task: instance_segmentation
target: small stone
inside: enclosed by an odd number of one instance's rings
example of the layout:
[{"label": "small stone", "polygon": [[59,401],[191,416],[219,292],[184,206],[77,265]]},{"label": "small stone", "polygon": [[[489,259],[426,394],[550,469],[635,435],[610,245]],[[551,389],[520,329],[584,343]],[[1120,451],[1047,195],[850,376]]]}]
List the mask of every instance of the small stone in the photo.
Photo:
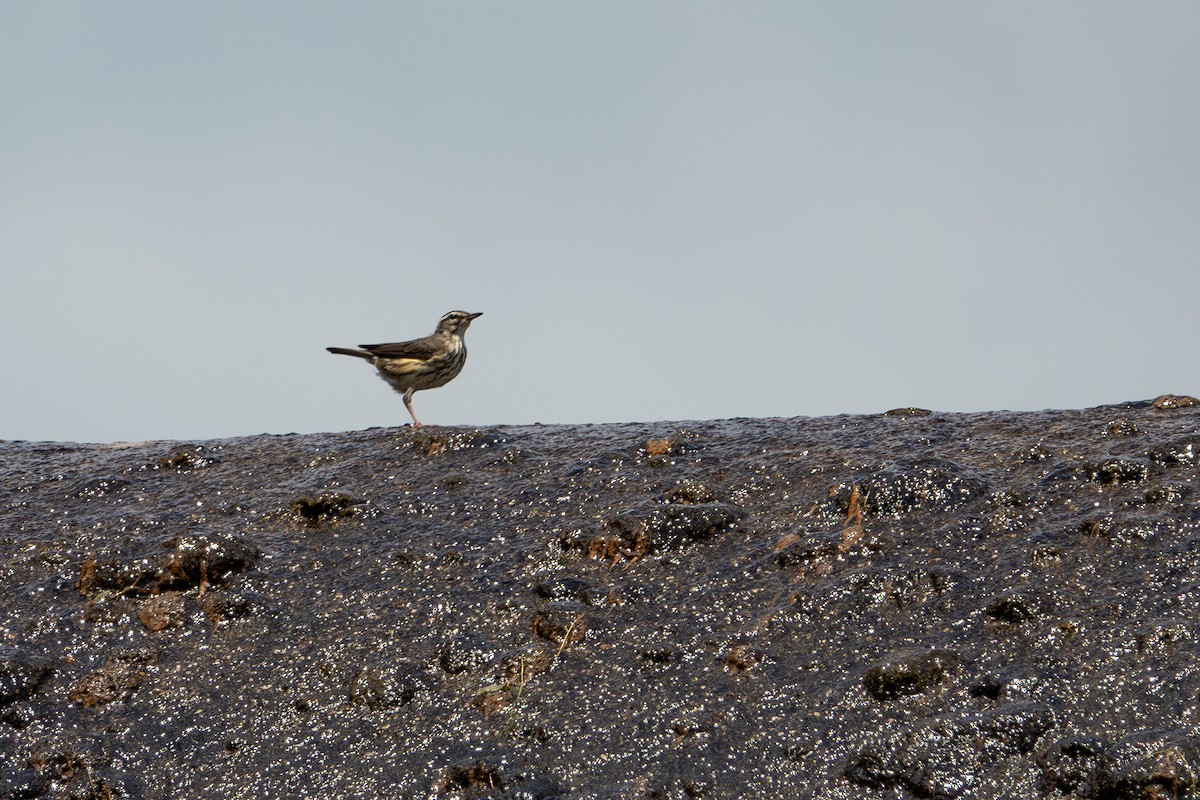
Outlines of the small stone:
[{"label": "small stone", "polygon": [[1194,397],[1183,395],[1175,395],[1167,394],[1158,397],[1152,403],[1152,407],[1159,410],[1170,410],[1193,407],[1200,404],[1200,400]]},{"label": "small stone", "polygon": [[185,607],[183,593],[176,591],[171,591],[142,600],[138,615],[142,623],[148,630],[156,632],[183,625],[186,619]]}]

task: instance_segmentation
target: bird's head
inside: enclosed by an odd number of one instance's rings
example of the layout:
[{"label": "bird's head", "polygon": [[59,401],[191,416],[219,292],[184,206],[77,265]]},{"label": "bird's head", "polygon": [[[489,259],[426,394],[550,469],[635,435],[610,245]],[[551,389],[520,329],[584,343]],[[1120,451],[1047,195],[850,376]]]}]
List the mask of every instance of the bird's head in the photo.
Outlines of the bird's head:
[{"label": "bird's head", "polygon": [[459,310],[446,313],[441,319],[438,324],[436,332],[459,336],[463,335],[473,320],[482,314],[482,312],[472,313]]}]

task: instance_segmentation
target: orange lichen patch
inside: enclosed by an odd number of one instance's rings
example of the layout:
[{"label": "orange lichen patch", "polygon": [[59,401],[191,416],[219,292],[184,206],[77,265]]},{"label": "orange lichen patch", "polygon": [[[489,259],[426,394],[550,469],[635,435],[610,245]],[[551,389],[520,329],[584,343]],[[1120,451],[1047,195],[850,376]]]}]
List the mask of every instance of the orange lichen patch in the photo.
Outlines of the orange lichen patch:
[{"label": "orange lichen patch", "polygon": [[648,456],[657,457],[667,455],[675,444],[675,440],[669,437],[651,438],[646,442],[645,447],[646,452]]},{"label": "orange lichen patch", "polygon": [[865,502],[865,498],[859,489],[857,483],[852,483],[847,508],[846,525],[862,525],[866,506]]}]

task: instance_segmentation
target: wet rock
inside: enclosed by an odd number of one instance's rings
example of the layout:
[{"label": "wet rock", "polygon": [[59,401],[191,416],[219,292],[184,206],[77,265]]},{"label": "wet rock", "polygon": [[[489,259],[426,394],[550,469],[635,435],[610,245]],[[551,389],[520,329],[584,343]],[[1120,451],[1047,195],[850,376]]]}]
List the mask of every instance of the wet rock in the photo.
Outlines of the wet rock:
[{"label": "wet rock", "polygon": [[765,651],[746,644],[737,644],[730,647],[726,654],[724,661],[726,668],[730,674],[738,674],[750,671],[768,658]]},{"label": "wet rock", "polygon": [[677,504],[650,504],[634,507],[608,518],[601,531],[590,534],[574,534],[562,539],[565,549],[581,552],[589,557],[598,557],[613,560],[620,558],[635,559],[660,550],[685,547],[714,537],[732,528],[747,515],[741,510],[724,503],[700,503],[691,505]]},{"label": "wet rock", "polygon": [[[561,652],[548,652],[538,644],[528,644],[507,652],[497,659],[496,681],[476,690],[472,703],[485,719],[521,700],[522,695],[531,681],[537,680],[539,675],[552,667]],[[549,738],[544,726],[531,726],[523,733],[543,743]]]},{"label": "wet rock", "polygon": [[181,472],[207,468],[220,463],[220,457],[212,453],[209,449],[202,445],[186,447],[175,450],[157,462],[158,468],[169,469]]},{"label": "wet rock", "polygon": [[463,633],[445,643],[440,650],[439,665],[447,674],[458,674],[473,670],[491,663],[496,658],[496,650],[486,638],[475,634]]},{"label": "wet rock", "polygon": [[109,658],[102,667],[84,676],[76,683],[69,696],[72,701],[84,706],[102,706],[128,697],[142,682],[145,677],[147,666],[157,657],[154,651],[142,649],[119,654]]},{"label": "wet rock", "polygon": [[502,800],[561,800],[565,800],[569,795],[563,784],[554,778],[531,771],[517,772],[508,780]]},{"label": "wet rock", "polygon": [[1041,540],[1035,540],[1030,542],[1030,560],[1035,566],[1045,569],[1052,567],[1062,562],[1064,552],[1062,548],[1053,542]]},{"label": "wet rock", "polygon": [[1190,408],[1197,406],[1200,402],[1197,398],[1184,395],[1172,395],[1168,394],[1157,397],[1152,403],[1153,408],[1159,410],[1170,410]]},{"label": "wet rock", "polygon": [[88,559],[83,565],[76,587],[85,597],[101,590],[110,590],[132,595],[150,595],[172,590],[182,591],[203,586],[224,586],[232,575],[255,568],[259,550],[240,536],[209,533],[196,533],[173,538],[148,553],[138,554],[125,552],[119,555]]},{"label": "wet rock", "polygon": [[667,504],[631,510],[610,520],[610,525],[626,531],[643,528],[655,547],[675,548],[712,538],[732,528],[747,515],[743,511],[725,503],[697,503],[688,505]]},{"label": "wet rock", "polygon": [[359,668],[350,679],[348,689],[349,698],[352,703],[363,705],[372,710],[391,711],[402,707],[413,701],[419,694],[431,692],[433,681],[413,663],[400,661],[392,663],[379,662]]},{"label": "wet rock", "polygon": [[117,476],[101,476],[87,479],[80,481],[74,485],[71,491],[71,496],[81,498],[100,498],[121,491],[130,485],[130,480]]},{"label": "wet rock", "polygon": [[140,787],[140,781],[134,777],[116,770],[105,768],[92,771],[88,774],[79,776],[65,786],[66,790],[65,797],[80,798],[87,800],[144,800],[145,796]]},{"label": "wet rock", "polygon": [[1152,462],[1168,468],[1183,466],[1195,466],[1200,460],[1200,435],[1191,434],[1185,436],[1175,437],[1155,446],[1147,452],[1147,456]]},{"label": "wet rock", "polygon": [[916,607],[935,599],[959,581],[954,574],[944,570],[917,567],[908,569],[898,568],[884,570],[867,568],[853,572],[847,577],[846,588],[867,607],[885,606],[902,610]]},{"label": "wet rock", "polygon": [[1091,736],[1074,735],[1053,741],[1038,754],[1037,759],[1043,773],[1043,789],[1048,792],[1055,791],[1060,794],[1067,795],[1077,792],[1086,796],[1092,795],[1095,774],[1108,745],[1103,739]]},{"label": "wet rock", "polygon": [[576,552],[590,558],[600,558],[611,561],[616,561],[622,558],[633,560],[643,557],[650,552],[653,542],[651,535],[645,524],[632,519],[627,522],[618,518],[614,518],[607,521],[601,530],[597,532],[574,531],[562,537],[560,541],[564,550]]},{"label": "wet rock", "polygon": [[894,653],[866,671],[863,681],[867,690],[876,700],[887,701],[924,692],[944,682],[959,663],[958,655],[946,650],[905,650]]},{"label": "wet rock", "polygon": [[452,473],[444,476],[436,481],[436,486],[443,491],[452,491],[464,487],[468,487],[471,483],[470,479],[466,474],[458,473]]},{"label": "wet rock", "polygon": [[1192,492],[1192,487],[1186,484],[1172,484],[1148,490],[1145,494],[1145,501],[1149,504],[1165,504],[1176,505],[1185,501]]},{"label": "wet rock", "polygon": [[1032,701],[1018,701],[1003,706],[983,714],[978,727],[989,742],[996,742],[1003,753],[1030,754],[1045,734],[1054,727],[1056,720],[1053,710],[1047,705]]},{"label": "wet rock", "polygon": [[199,533],[180,536],[165,543],[159,574],[160,586],[184,589],[203,585],[224,586],[231,576],[255,568],[260,550],[241,537]]},{"label": "wet rock", "polygon": [[891,417],[926,417],[932,415],[932,411],[927,409],[912,407],[904,407],[889,410],[884,412],[884,416]]},{"label": "wet rock", "polygon": [[[39,715],[32,704],[22,703],[16,703],[6,706],[0,706],[0,721],[14,730],[22,731],[26,729],[37,720]],[[4,763],[2,754],[0,754],[0,763]]]},{"label": "wet rock", "polygon": [[38,741],[33,747],[28,759],[28,766],[47,777],[70,782],[77,774],[95,768],[104,768],[112,762],[105,742],[97,736],[75,736],[60,734]]},{"label": "wet rock", "polygon": [[201,603],[203,611],[212,623],[216,625],[248,616],[252,610],[251,598],[245,593],[227,590],[213,590],[205,593]]},{"label": "wet rock", "polygon": [[884,789],[905,789],[920,797],[949,799],[968,796],[990,770],[1006,757],[1028,753],[1055,722],[1049,707],[1036,704],[1011,704],[989,712],[946,714],[913,722],[888,735],[880,741],[861,750],[846,762],[841,773],[852,783]]},{"label": "wet rock", "polygon": [[1138,459],[1128,458],[1111,458],[1097,463],[1087,462],[1082,466],[1088,480],[1103,484],[1126,483],[1134,483],[1143,482],[1151,476],[1151,465]]},{"label": "wet rock", "polygon": [[971,696],[993,700],[999,699],[1004,693],[1008,683],[1007,679],[1003,676],[991,673],[985,673],[968,684],[968,690]]},{"label": "wet rock", "polygon": [[423,428],[413,432],[411,440],[414,453],[421,456],[436,456],[463,451],[495,449],[501,451],[507,449],[508,439],[501,434],[479,430],[456,430],[443,428],[435,429]]},{"label": "wet rock", "polygon": [[587,630],[587,608],[583,604],[566,601],[554,601],[543,606],[534,613],[532,624],[532,631],[540,637],[558,645],[568,645],[582,640]]},{"label": "wet rock", "polygon": [[708,485],[699,481],[691,480],[685,480],[677,483],[662,494],[659,498],[664,502],[682,504],[705,504],[717,501],[718,496],[715,490]]},{"label": "wet rock", "polygon": [[1036,519],[1036,510],[1032,509],[1024,495],[1010,491],[994,491],[987,497],[987,505],[990,510],[988,520],[997,531],[1013,532],[1024,530]]},{"label": "wet rock", "polygon": [[638,651],[637,658],[644,671],[655,672],[679,663],[683,660],[683,651],[676,647],[665,645],[660,645],[655,647],[645,648]]},{"label": "wet rock", "polygon": [[32,656],[15,647],[7,646],[0,646],[0,708],[15,701],[26,699],[33,695],[54,670],[48,660]]},{"label": "wet rock", "polygon": [[1116,522],[1115,517],[1111,514],[1102,514],[1091,515],[1078,524],[1078,531],[1084,535],[1102,538],[1111,538],[1116,526]]},{"label": "wet rock", "polygon": [[534,592],[538,597],[549,600],[560,600],[575,601],[587,604],[591,603],[593,588],[586,581],[569,577],[557,577],[542,581],[534,586]]},{"label": "wet rock", "polygon": [[[195,444],[72,445],[0,442],[0,641],[55,667],[30,695],[0,705],[0,770],[43,779],[47,798],[88,797],[92,785],[116,795],[122,773],[144,782],[146,797],[225,797],[250,785],[263,796],[289,796],[299,775],[309,796],[492,798],[662,798],[790,796],[875,800],[1166,797],[1195,800],[1191,746],[1199,686],[1200,508],[1195,490],[1200,406],[1163,412],[1146,402],[1079,411],[738,420],[693,423],[694,437],[662,424],[516,427],[486,431],[377,429],[334,434],[245,437],[205,445],[221,466],[148,475],[165,453]],[[319,494],[373,486],[387,502],[365,504],[349,525],[334,505],[313,516],[332,535],[315,535],[288,506],[304,488]],[[213,563],[162,544],[177,534],[239,537],[270,556],[244,559],[222,582]],[[105,663],[116,643],[155,642],[163,654],[146,665]],[[186,624],[149,633],[138,611],[176,605],[182,597]],[[723,503],[747,515],[712,534],[702,509]],[[70,746],[32,768],[42,738],[61,734]],[[1148,750],[1130,726],[1168,728],[1167,741]],[[666,430],[676,443],[666,456],[649,456],[642,446]],[[91,559],[84,599],[70,586]],[[695,532],[669,539],[669,524],[698,523]],[[80,483],[106,475],[134,481],[125,486]],[[939,650],[956,655],[943,666],[920,661]],[[607,561],[586,561],[576,555],[594,545]],[[463,766],[451,789],[447,764]],[[569,774],[569,786],[537,777]],[[1107,737],[1088,750],[1085,733]]]},{"label": "wet rock", "polygon": [[103,741],[96,737],[58,736],[38,743],[28,759],[28,765],[36,774],[37,778],[27,778],[26,791],[40,785],[51,791],[51,797],[75,800],[140,800],[144,797],[138,779],[113,768],[113,759]]},{"label": "wet rock", "polygon": [[1198,637],[1196,624],[1189,620],[1166,618],[1151,620],[1139,630],[1135,636],[1138,652],[1162,652],[1169,653],[1181,651],[1189,651],[1193,648]]},{"label": "wet rock", "polygon": [[843,532],[834,530],[786,534],[776,545],[773,552],[773,560],[781,569],[791,569],[811,567],[821,562],[834,559],[841,553],[846,540]]},{"label": "wet rock", "polygon": [[535,676],[547,670],[552,666],[555,653],[549,652],[539,644],[532,643],[504,653],[499,659],[498,679],[504,686],[521,688]]},{"label": "wet rock", "polygon": [[1058,459],[1059,455],[1052,449],[1041,442],[1023,447],[1014,451],[1011,455],[1012,461],[1018,465],[1035,464]]},{"label": "wet rock", "polygon": [[144,795],[136,778],[113,768],[113,760],[104,743],[95,737],[74,738],[63,736],[43,741],[34,749],[28,760],[28,765],[36,774],[36,778],[27,778],[26,791],[40,785],[50,791],[52,797],[74,800],[142,800]]},{"label": "wet rock", "polygon": [[1114,544],[1131,544],[1148,542],[1161,537],[1171,538],[1178,534],[1178,524],[1173,520],[1137,515],[1120,515],[1112,513],[1102,513],[1089,516],[1080,522],[1078,530],[1085,535],[1111,540]]},{"label": "wet rock", "polygon": [[16,767],[18,768],[0,768],[0,797],[4,800],[32,800],[46,794],[50,787],[50,780],[32,769]]},{"label": "wet rock", "polygon": [[498,766],[480,759],[465,759],[447,767],[440,788],[441,792],[464,791],[473,792],[472,796],[478,797],[484,792],[503,791],[506,783]]},{"label": "wet rock", "polygon": [[1105,429],[1105,434],[1109,436],[1132,436],[1139,435],[1141,432],[1136,423],[1128,419],[1121,418],[1109,422]]},{"label": "wet rock", "polygon": [[186,614],[183,594],[177,591],[169,591],[156,596],[152,596],[142,601],[138,613],[139,619],[148,630],[156,632],[183,625],[186,620]]},{"label": "wet rock", "polygon": [[986,612],[989,617],[1008,624],[1017,625],[1030,621],[1036,616],[1035,607],[1035,602],[1032,598],[1016,593],[1006,593],[991,599],[986,606]]},{"label": "wet rock", "polygon": [[1110,800],[1164,800],[1178,797],[1195,789],[1197,784],[1197,770],[1200,765],[1200,741],[1195,737],[1176,730],[1153,730],[1131,734],[1117,741],[1104,750],[1096,771],[1097,796]]},{"label": "wet rock", "polygon": [[156,588],[154,584],[158,569],[150,560],[131,556],[99,558],[89,557],[82,566],[76,586],[81,595],[90,596],[99,591],[109,590],[123,592],[152,593]]},{"label": "wet rock", "polygon": [[292,513],[307,523],[320,523],[355,516],[358,512],[358,507],[367,501],[337,492],[320,492],[322,493],[300,495],[293,500],[290,506]]},{"label": "wet rock", "polygon": [[862,481],[862,485],[867,511],[874,516],[900,516],[919,509],[927,510],[950,511],[986,496],[988,489],[987,483],[975,472],[952,462],[924,460],[889,464]]}]

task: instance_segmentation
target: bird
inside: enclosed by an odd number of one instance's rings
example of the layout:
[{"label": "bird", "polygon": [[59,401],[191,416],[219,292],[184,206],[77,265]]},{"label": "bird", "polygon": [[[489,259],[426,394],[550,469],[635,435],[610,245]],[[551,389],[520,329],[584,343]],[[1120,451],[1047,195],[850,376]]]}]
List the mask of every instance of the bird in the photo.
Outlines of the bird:
[{"label": "bird", "polygon": [[359,345],[358,348],[327,347],[327,352],[360,358],[371,362],[377,369],[380,375],[396,392],[401,393],[415,429],[423,427],[412,408],[412,396],[417,391],[444,386],[461,372],[468,353],[463,338],[471,322],[483,314],[456,310],[442,316],[433,334],[415,340],[393,343]]}]

